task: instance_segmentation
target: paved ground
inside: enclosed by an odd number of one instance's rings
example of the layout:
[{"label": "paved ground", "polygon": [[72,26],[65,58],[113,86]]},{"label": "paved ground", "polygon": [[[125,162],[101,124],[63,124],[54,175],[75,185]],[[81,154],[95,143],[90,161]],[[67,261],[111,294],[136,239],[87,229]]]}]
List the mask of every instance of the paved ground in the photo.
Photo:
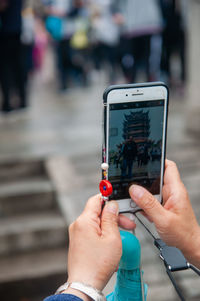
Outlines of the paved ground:
[{"label": "paved ground", "polygon": [[[71,90],[66,94],[60,95],[56,93],[55,86],[51,77],[50,56],[46,59],[48,68],[45,74],[36,76],[32,83],[30,98],[30,107],[28,111],[23,113],[14,113],[6,117],[0,115],[0,160],[4,161],[16,158],[24,158],[41,157],[46,158],[48,168],[55,171],[52,175],[59,189],[60,197],[60,204],[66,217],[69,222],[79,215],[88,197],[98,192],[98,185],[100,178],[101,148],[101,122],[102,94],[106,85],[103,75],[93,86],[84,89],[78,88]],[[177,162],[184,182],[189,192],[197,216],[200,222],[199,192],[200,168],[200,141],[187,132],[187,125],[185,119],[189,98],[171,94],[170,98],[167,151],[167,157]],[[166,275],[157,251],[154,247],[151,239],[139,224],[136,233],[142,245],[142,262],[145,280],[149,285],[149,300],[170,301],[178,300],[174,291]],[[178,277],[181,287],[187,292],[188,300],[199,300],[200,296],[199,285],[199,279],[188,272]]]}]

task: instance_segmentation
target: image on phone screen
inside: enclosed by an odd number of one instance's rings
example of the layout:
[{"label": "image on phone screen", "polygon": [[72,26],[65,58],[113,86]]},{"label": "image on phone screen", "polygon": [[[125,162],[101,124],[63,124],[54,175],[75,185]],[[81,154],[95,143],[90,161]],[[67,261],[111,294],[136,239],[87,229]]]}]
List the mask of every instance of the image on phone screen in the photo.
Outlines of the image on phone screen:
[{"label": "image on phone screen", "polygon": [[108,142],[108,161],[109,165],[108,178],[113,186],[113,194],[112,196],[115,200],[129,198],[128,190],[130,185],[134,183],[135,184],[141,185],[155,195],[160,195],[160,189],[161,165],[163,138],[164,102],[164,98],[159,100],[127,102],[119,103],[111,103],[108,107],[108,119],[109,129]]}]

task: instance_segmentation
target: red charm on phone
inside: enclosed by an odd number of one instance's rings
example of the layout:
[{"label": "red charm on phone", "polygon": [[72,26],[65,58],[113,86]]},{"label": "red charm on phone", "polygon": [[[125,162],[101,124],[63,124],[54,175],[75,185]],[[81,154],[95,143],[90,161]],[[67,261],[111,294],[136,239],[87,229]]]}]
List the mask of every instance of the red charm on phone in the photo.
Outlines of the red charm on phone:
[{"label": "red charm on phone", "polygon": [[99,185],[100,193],[101,191],[102,196],[107,197],[111,195],[113,191],[112,184],[107,180],[102,180]]}]

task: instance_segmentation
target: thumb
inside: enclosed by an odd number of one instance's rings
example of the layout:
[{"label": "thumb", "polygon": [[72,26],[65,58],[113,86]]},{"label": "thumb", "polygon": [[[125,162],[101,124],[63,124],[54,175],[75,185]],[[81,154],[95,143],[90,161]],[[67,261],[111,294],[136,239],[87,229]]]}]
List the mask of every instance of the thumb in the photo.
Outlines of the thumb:
[{"label": "thumb", "polygon": [[129,189],[129,193],[131,197],[131,198],[140,208],[144,210],[144,211],[150,218],[155,224],[159,223],[162,219],[166,213],[166,211],[164,208],[154,196],[144,188],[140,186],[136,185],[132,185]]},{"label": "thumb", "polygon": [[102,213],[101,220],[101,225],[102,231],[105,235],[109,233],[109,234],[118,231],[119,233],[118,226],[118,211],[119,211],[118,207],[118,203],[115,201],[109,201],[105,206]]}]

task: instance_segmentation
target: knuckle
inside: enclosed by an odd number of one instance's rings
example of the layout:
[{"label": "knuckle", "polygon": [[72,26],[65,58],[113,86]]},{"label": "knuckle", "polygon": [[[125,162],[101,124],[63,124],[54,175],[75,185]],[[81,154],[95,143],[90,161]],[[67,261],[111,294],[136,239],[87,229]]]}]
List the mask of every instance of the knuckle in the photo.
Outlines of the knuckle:
[{"label": "knuckle", "polygon": [[72,236],[73,236],[74,230],[74,229],[74,222],[70,224],[68,228],[69,238],[70,240]]},{"label": "knuckle", "polygon": [[74,222],[70,224],[68,228],[69,233],[72,233],[74,228]]},{"label": "knuckle", "polygon": [[162,219],[161,229],[162,229],[165,234],[167,230],[167,232],[170,232],[169,229],[173,228],[176,223],[175,224],[175,219],[173,215],[169,214],[168,213],[167,217],[166,217]]},{"label": "knuckle", "polygon": [[117,216],[113,214],[105,214],[107,215],[103,215],[105,216],[103,217],[105,222],[109,223],[110,224],[116,224],[114,225],[118,224],[118,216]]},{"label": "knuckle", "polygon": [[170,160],[169,162],[171,165],[172,166],[178,167],[177,166],[177,165],[174,161]]},{"label": "knuckle", "polygon": [[189,199],[189,196],[187,190],[185,186],[182,182],[180,182],[179,187],[180,188],[176,191],[175,195],[175,199],[178,201],[183,200],[181,199],[185,200]]},{"label": "knuckle", "polygon": [[177,169],[177,164],[173,161],[172,160],[168,160],[168,165],[171,167],[176,167]]},{"label": "knuckle", "polygon": [[87,202],[87,204],[90,203],[94,203],[95,200],[100,201],[101,201],[101,199],[100,194],[95,194],[97,195],[94,195],[90,197],[89,198]]},{"label": "knuckle", "polygon": [[111,228],[116,227],[118,226],[118,224],[116,220],[111,218],[104,217],[102,218],[102,222],[104,226],[104,227],[108,228],[113,227]]},{"label": "knuckle", "polygon": [[145,197],[144,205],[144,209],[149,210],[153,209],[154,208],[156,203],[154,202],[156,202],[155,198],[151,195],[149,195],[146,199]]},{"label": "knuckle", "polygon": [[163,226],[167,229],[168,229],[173,225],[174,221],[174,219],[172,215],[169,215],[165,220],[163,223]]},{"label": "knuckle", "polygon": [[92,202],[94,197],[89,197],[87,201],[87,204],[91,202]]},{"label": "knuckle", "polygon": [[79,216],[73,224],[72,224],[74,231],[81,231],[83,228],[85,224],[85,223],[82,216]]},{"label": "knuckle", "polygon": [[184,184],[182,182],[182,189],[183,197],[185,198],[189,198],[189,195],[187,190]]}]

